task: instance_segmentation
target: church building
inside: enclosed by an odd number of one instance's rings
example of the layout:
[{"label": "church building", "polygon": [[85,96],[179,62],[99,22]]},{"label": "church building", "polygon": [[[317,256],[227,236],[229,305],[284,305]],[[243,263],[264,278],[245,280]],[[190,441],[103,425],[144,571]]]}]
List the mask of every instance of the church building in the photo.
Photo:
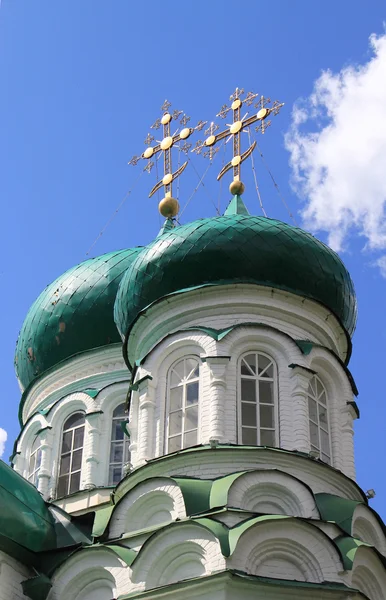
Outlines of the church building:
[{"label": "church building", "polygon": [[[180,207],[172,195],[172,182],[185,168],[172,172],[171,152],[205,124],[190,129],[182,116],[164,103],[158,126],[163,128],[162,141],[154,147],[149,135],[147,149],[133,163],[162,156],[166,172],[150,193],[164,186],[160,210],[166,221],[150,245],[109,252],[76,265],[47,286],[27,313],[17,344],[15,366],[22,393],[19,407],[20,433],[15,442],[11,467],[0,460],[0,600],[220,600],[386,600],[386,541],[384,524],[355,480],[353,421],[359,417],[356,385],[348,367],[357,315],[356,297],[351,277],[338,255],[308,232],[272,218],[250,215],[242,199],[241,164],[254,152],[254,143],[243,154],[239,133],[255,124],[261,132],[281,106],[237,89],[226,112],[234,119],[220,134],[211,126],[197,148],[212,157],[215,148],[227,138],[233,141],[233,158],[218,175],[234,170],[225,214],[181,224],[176,218]],[[252,107],[252,116],[241,120],[241,105]],[[171,135],[170,122],[179,122],[179,133]]]}]

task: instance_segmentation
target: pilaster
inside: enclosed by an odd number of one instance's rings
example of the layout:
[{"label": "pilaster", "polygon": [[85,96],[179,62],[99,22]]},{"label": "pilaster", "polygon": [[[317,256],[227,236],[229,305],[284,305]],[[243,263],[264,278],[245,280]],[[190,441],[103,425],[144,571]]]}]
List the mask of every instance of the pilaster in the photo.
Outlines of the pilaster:
[{"label": "pilaster", "polygon": [[84,470],[82,474],[84,473],[83,480],[81,484],[82,488],[90,489],[101,484],[100,477],[100,446],[101,424],[101,411],[96,412],[85,414],[86,426],[84,451],[83,460]]},{"label": "pilaster", "polygon": [[293,387],[291,395],[292,402],[293,426],[293,448],[301,452],[309,453],[311,448],[310,441],[309,425],[308,402],[308,391],[309,383],[313,376],[314,372],[306,368],[299,365],[292,365],[291,378],[293,382]]},{"label": "pilaster", "polygon": [[210,425],[209,430],[210,434],[209,441],[217,441],[221,443],[225,441],[225,412],[226,390],[227,385],[226,380],[226,374],[230,359],[230,356],[209,356],[202,359],[208,365],[210,374],[209,394],[210,402]]},{"label": "pilaster", "polygon": [[154,435],[155,405],[155,388],[150,379],[144,379],[138,386],[139,429],[137,454],[139,464],[142,464],[154,457]]}]

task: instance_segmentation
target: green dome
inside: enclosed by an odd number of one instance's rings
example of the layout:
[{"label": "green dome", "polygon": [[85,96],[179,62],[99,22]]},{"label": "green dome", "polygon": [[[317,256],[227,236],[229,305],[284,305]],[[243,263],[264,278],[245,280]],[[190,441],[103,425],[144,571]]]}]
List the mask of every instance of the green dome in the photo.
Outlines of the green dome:
[{"label": "green dome", "polygon": [[239,203],[236,215],[229,208],[224,216],[199,220],[167,230],[140,253],[130,266],[120,284],[114,310],[116,324],[122,336],[127,335],[139,312],[163,296],[205,285],[222,285],[236,283],[250,283],[282,289],[314,300],[329,308],[337,317],[350,336],[354,331],[357,313],[356,298],[352,281],[348,272],[337,254],[324,244],[305,231],[273,219],[249,215]]},{"label": "green dome", "polygon": [[16,348],[15,369],[21,385],[25,388],[38,376],[61,361],[77,353],[121,341],[115,326],[113,316],[113,306],[119,283],[123,274],[142,248],[134,248],[109,253],[88,260],[70,269],[49,285],[45,289],[32,306],[29,311],[20,332]]}]

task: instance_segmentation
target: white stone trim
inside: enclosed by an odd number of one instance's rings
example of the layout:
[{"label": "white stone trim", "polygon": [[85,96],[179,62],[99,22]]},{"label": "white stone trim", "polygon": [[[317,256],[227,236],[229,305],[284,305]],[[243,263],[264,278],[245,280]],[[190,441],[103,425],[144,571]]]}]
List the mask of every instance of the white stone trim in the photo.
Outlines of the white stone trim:
[{"label": "white stone trim", "polygon": [[371,510],[366,506],[360,503],[355,510],[352,519],[352,526],[351,533],[352,537],[357,538],[364,542],[373,546],[382,554],[386,557],[386,539],[382,528],[379,522]]},{"label": "white stone trim", "polygon": [[386,572],[385,568],[373,550],[366,546],[360,546],[356,551],[351,574],[351,586],[361,591],[365,596],[371,600],[384,600],[386,587]]}]

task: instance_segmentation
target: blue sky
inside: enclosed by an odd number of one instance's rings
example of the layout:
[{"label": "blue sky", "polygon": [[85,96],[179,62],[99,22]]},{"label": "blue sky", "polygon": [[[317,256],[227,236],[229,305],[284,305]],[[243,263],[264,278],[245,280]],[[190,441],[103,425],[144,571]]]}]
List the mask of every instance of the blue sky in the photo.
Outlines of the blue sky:
[{"label": "blue sky", "polygon": [[[272,5],[256,0],[235,3],[228,0],[135,3],[128,0],[38,0],[3,0],[0,9],[0,193],[2,212],[0,285],[2,402],[0,425],[8,434],[4,456],[9,456],[18,429],[17,410],[20,395],[13,370],[13,358],[16,339],[27,310],[43,288],[63,271],[87,258],[87,251],[136,180],[141,168],[127,166],[128,159],[144,150],[143,142],[165,99],[191,116],[191,123],[213,119],[236,85],[286,103],[265,135],[257,141],[295,219],[338,249],[354,280],[359,301],[359,318],[350,366],[360,391],[361,420],[356,423],[356,457],[359,485],[377,490],[371,505],[386,517],[386,485],[383,473],[383,458],[386,454],[386,401],[383,381],[386,334],[385,290],[386,252],[384,206],[386,199],[386,80],[385,1],[373,1],[368,11],[360,0],[297,2],[277,0]],[[155,237],[160,225],[156,199],[146,197],[155,180],[155,172],[143,176],[88,256],[94,256],[113,249],[145,244]],[[221,188],[215,179],[225,157],[220,152],[182,216],[182,221],[214,215],[219,201],[222,212],[228,202],[227,178]],[[254,160],[261,194],[268,216],[292,222],[260,157],[255,152]],[[180,180],[179,199],[184,206],[208,165],[203,158],[191,155],[189,165]],[[242,171],[246,187],[244,198],[250,212],[261,214],[249,163]]]}]

